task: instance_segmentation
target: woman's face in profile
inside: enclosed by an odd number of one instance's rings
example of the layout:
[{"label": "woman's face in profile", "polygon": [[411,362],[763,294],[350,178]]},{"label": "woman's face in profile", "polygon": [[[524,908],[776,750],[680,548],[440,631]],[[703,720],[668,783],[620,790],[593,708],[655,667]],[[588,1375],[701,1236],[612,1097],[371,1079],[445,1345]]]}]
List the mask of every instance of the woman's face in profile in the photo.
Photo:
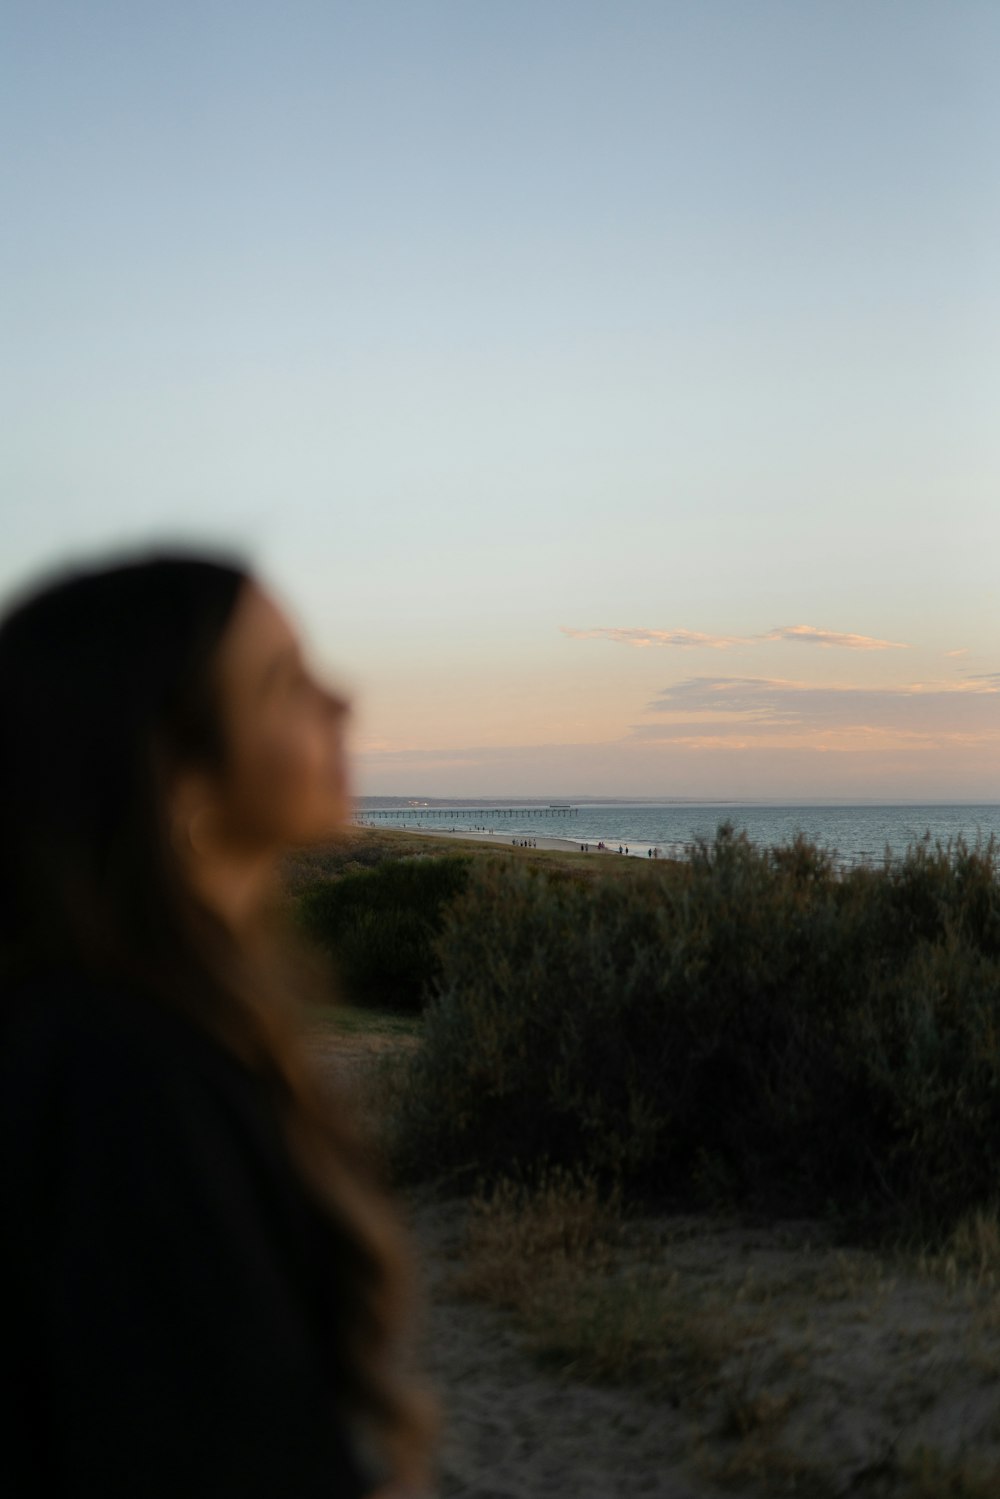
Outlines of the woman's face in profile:
[{"label": "woman's face in profile", "polygon": [[244,846],[297,846],[330,838],[344,822],[349,812],[350,796],[344,739],[348,702],[314,672],[287,617],[261,586],[249,580],[242,590],[219,651],[218,662],[224,724],[230,748],[229,770],[222,793],[223,811],[228,836]]}]

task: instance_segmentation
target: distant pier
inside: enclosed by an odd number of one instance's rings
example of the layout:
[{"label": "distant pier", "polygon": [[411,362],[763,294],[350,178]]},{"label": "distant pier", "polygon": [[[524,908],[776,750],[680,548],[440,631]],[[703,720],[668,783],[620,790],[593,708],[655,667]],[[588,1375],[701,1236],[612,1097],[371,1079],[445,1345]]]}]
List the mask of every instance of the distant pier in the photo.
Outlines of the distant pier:
[{"label": "distant pier", "polygon": [[408,820],[446,819],[453,823],[460,820],[475,821],[478,825],[493,820],[533,817],[538,818],[571,818],[577,816],[579,808],[566,804],[552,804],[548,806],[469,808],[410,807],[367,809],[357,809],[353,815],[353,821],[365,823],[374,821],[397,822]]}]

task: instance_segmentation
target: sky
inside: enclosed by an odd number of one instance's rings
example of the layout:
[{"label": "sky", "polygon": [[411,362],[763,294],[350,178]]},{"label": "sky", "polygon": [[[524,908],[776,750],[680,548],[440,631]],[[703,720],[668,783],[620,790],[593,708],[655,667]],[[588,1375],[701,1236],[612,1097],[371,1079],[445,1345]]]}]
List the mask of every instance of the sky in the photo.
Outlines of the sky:
[{"label": "sky", "polygon": [[294,620],[318,667],[351,692],[354,787],[358,795],[1000,800],[1000,191],[1000,6],[988,0],[199,0],[151,6],[105,0],[5,0],[0,9],[2,504],[0,600],[55,565],[172,543],[239,550]]}]

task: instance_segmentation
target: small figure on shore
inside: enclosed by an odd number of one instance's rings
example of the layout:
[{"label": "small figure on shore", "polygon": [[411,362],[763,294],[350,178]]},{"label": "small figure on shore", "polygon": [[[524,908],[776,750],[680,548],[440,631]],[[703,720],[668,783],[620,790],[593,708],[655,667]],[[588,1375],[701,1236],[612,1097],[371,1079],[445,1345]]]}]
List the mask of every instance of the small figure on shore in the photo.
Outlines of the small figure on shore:
[{"label": "small figure on shore", "polygon": [[620,843],[618,849],[619,854],[623,854],[623,849],[621,844]]}]

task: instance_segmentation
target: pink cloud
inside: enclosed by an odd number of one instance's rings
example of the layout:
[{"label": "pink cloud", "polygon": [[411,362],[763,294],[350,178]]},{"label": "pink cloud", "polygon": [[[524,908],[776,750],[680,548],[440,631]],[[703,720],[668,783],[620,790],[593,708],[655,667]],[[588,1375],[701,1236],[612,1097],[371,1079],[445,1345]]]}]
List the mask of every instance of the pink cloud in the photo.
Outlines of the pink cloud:
[{"label": "pink cloud", "polygon": [[1000,677],[981,678],[981,685],[917,683],[891,688],[816,685],[781,679],[738,677],[693,677],[665,689],[648,706],[648,711],[664,715],[662,723],[634,726],[632,736],[649,739],[708,735],[726,738],[738,733],[773,734],[778,732],[817,733],[845,731],[934,738],[935,742],[970,738],[1000,742]]}]

